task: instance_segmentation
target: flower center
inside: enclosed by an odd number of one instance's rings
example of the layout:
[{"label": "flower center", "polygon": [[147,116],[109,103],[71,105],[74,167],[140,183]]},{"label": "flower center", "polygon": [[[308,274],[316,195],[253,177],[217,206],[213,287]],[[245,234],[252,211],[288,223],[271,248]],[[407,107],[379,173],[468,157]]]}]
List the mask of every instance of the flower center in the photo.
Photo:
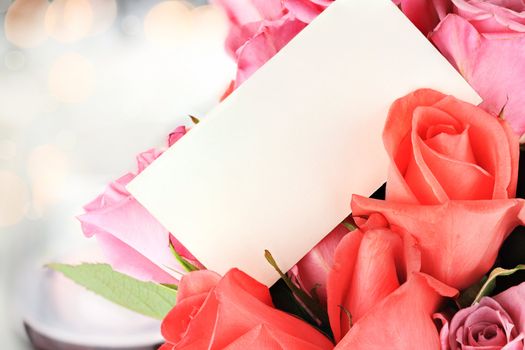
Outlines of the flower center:
[{"label": "flower center", "polygon": [[485,328],[480,336],[487,340],[489,340],[493,338],[497,335],[497,327],[496,325],[492,325],[490,326]]},{"label": "flower center", "polygon": [[496,324],[490,324],[483,322],[476,324],[469,328],[470,337],[469,343],[470,345],[481,346],[499,346],[507,344],[507,339],[503,330]]}]

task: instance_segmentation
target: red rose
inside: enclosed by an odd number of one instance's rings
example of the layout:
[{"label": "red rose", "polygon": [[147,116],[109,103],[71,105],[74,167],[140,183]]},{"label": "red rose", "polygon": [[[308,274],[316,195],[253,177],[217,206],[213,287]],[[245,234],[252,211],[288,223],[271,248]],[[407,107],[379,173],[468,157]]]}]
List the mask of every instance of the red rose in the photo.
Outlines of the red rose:
[{"label": "red rose", "polygon": [[176,305],[163,321],[162,332],[167,342],[160,349],[189,349],[193,350],[206,349],[244,350],[249,349],[316,350],[332,349],[333,345],[329,339],[305,322],[274,308],[268,288],[237,269],[232,269],[222,278],[214,272],[204,270],[193,272],[183,277],[179,286],[179,292]]}]

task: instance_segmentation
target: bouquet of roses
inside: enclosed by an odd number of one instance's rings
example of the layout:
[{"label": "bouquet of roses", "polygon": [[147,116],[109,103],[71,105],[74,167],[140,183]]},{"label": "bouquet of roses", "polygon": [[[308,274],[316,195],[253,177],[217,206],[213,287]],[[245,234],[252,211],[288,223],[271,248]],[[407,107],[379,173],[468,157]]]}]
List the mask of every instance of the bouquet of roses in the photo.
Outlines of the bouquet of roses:
[{"label": "bouquet of roses", "polygon": [[[207,269],[133,198],[125,186],[161,154],[163,150],[151,150],[138,155],[138,172],[130,173],[110,184],[105,192],[85,207],[86,213],[79,217],[86,236],[97,238],[111,265],[95,264],[70,265],[56,264],[49,265],[83,286],[119,304],[146,315],[163,320],[164,349],[525,349],[525,264],[525,207],[524,192],[525,170],[521,170],[519,137],[525,130],[525,94],[521,88],[525,83],[525,4],[521,1],[401,0],[396,3],[485,99],[479,107],[430,89],[417,90],[392,102],[382,137],[391,163],[386,185],[370,199],[355,195],[348,199],[353,214],[331,232],[290,271],[282,271],[269,250],[264,255],[281,279],[270,289],[235,267],[223,276]],[[330,0],[254,0],[250,1],[216,0],[226,10],[232,24],[226,46],[238,63],[238,74],[225,95],[236,88],[330,4]],[[172,146],[191,129],[181,125],[168,136],[168,146]]]}]

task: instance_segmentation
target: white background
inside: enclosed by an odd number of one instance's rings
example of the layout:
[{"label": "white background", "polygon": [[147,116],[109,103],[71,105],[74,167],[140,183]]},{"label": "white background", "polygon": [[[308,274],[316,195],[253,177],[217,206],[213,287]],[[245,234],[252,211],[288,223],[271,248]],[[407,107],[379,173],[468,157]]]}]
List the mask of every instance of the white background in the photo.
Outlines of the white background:
[{"label": "white background", "polygon": [[[200,116],[215,105],[234,74],[234,65],[222,49],[227,28],[224,16],[217,9],[207,6],[189,10],[176,1],[83,1],[95,5],[91,19],[86,19],[86,9],[72,7],[65,12],[66,1],[56,1],[55,13],[62,26],[36,28],[43,41],[30,48],[19,47],[25,43],[7,40],[4,16],[11,1],[0,0],[2,32],[0,36],[0,342],[4,349],[22,349],[29,348],[21,327],[21,318],[40,311],[37,282],[46,272],[42,267],[46,262],[60,260],[77,261],[97,250],[95,242],[84,238],[74,215],[81,213],[81,207],[103,190],[105,183],[135,168],[134,154],[163,143],[166,135],[181,122],[188,123],[187,113]],[[72,324],[95,309],[102,314],[114,307],[94,297],[81,295],[82,289],[67,285],[67,292],[57,298],[64,306],[64,318],[72,317]],[[121,316],[104,320],[109,325],[129,316],[125,313]],[[66,300],[69,292],[75,300]]]}]

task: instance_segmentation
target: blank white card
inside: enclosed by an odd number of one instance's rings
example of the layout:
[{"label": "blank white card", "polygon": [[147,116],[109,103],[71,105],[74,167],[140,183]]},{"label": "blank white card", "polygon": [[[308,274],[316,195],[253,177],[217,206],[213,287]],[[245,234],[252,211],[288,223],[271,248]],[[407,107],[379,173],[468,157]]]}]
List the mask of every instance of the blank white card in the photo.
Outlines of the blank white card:
[{"label": "blank white card", "polygon": [[351,194],[370,195],[385,181],[388,163],[382,142],[382,131],[389,107],[394,100],[418,88],[429,87],[477,104],[481,99],[455,70],[389,0],[337,0],[278,54],[257,72],[227,99],[208,114],[204,120],[150,166],[128,186],[130,192],[208,268],[223,274],[233,267],[238,267],[267,285],[273,284],[279,277],[264,258],[264,250],[269,249],[283,270],[289,269],[350,213]]}]

